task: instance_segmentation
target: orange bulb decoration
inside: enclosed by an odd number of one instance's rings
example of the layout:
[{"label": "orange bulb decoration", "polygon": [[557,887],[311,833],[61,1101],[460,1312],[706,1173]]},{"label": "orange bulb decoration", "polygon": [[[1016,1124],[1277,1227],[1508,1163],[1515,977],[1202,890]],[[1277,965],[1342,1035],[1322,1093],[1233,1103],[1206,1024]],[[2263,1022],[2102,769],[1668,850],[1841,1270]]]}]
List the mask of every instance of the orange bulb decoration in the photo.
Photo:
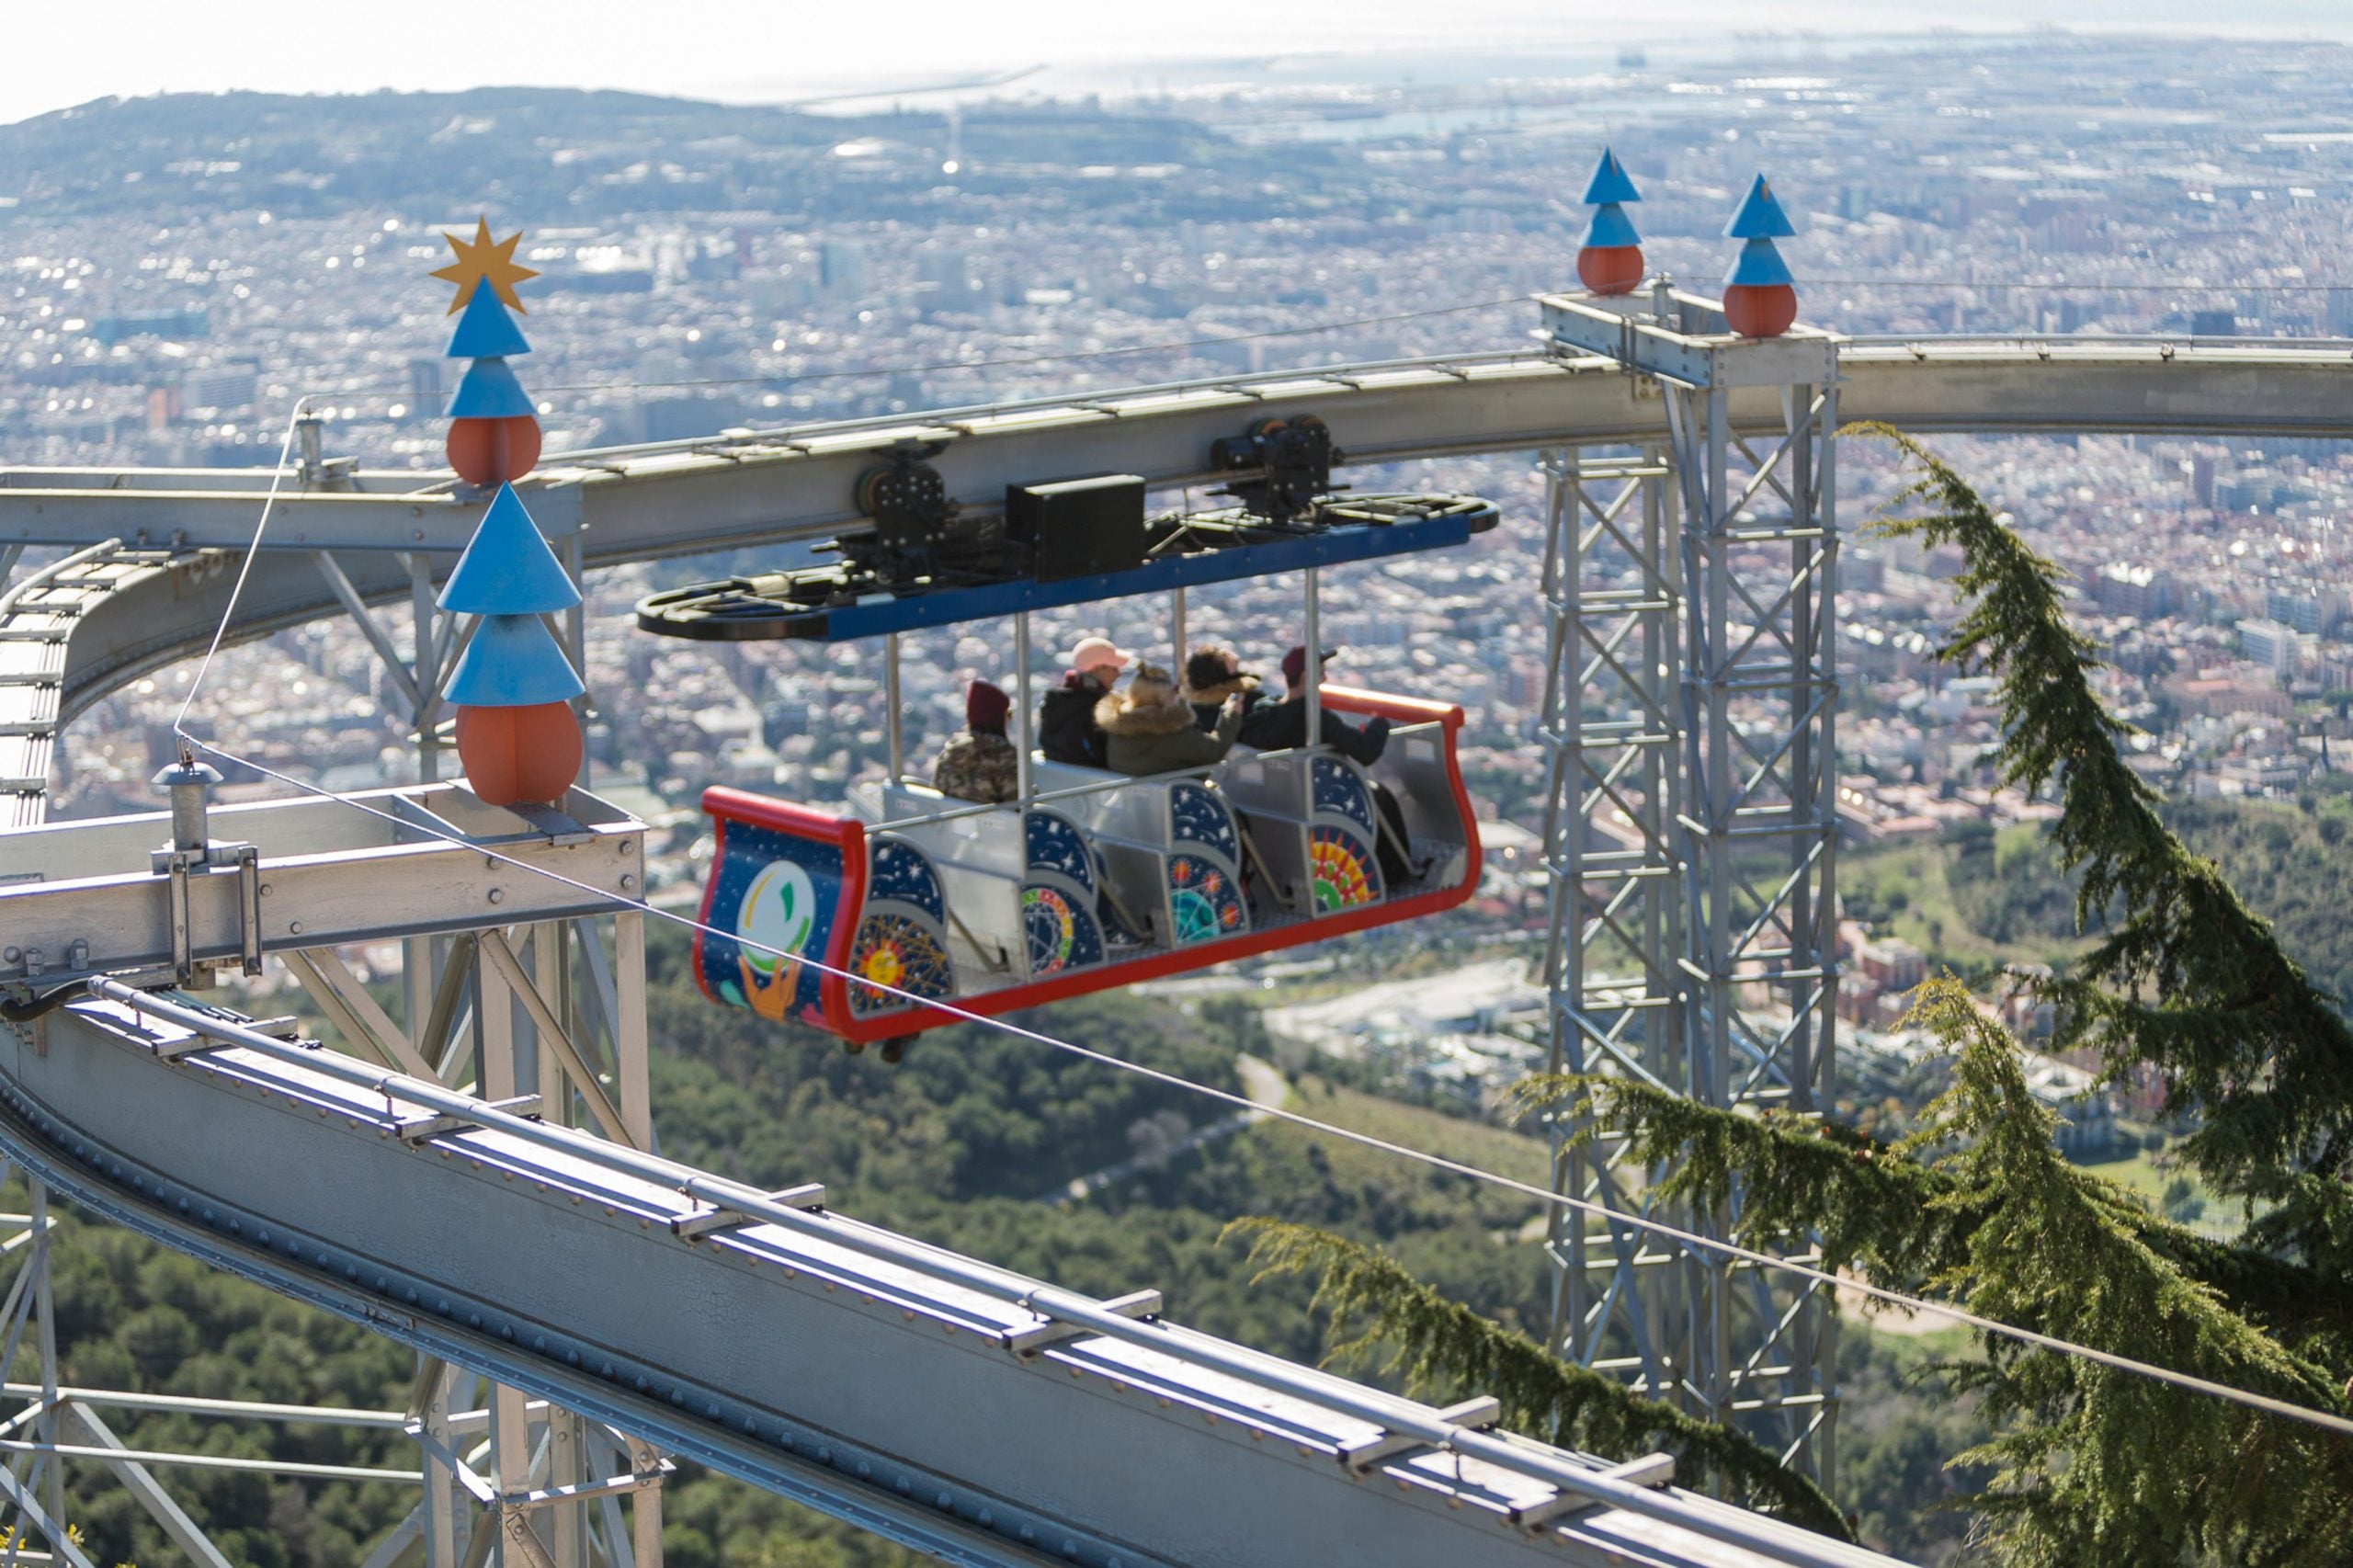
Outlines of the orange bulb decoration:
[{"label": "orange bulb decoration", "polygon": [[456,717],[456,747],[473,792],[487,804],[505,807],[523,802],[551,804],[560,801],[578,776],[585,755],[579,725],[568,703],[556,701],[517,707],[460,707]]},{"label": "orange bulb decoration", "polygon": [[1612,296],[1631,292],[1643,278],[1643,256],[1638,244],[1611,246],[1588,246],[1579,250],[1576,265],[1580,281],[1595,295]]},{"label": "orange bulb decoration", "polygon": [[468,484],[485,489],[521,479],[534,468],[541,453],[542,432],[536,419],[527,414],[502,418],[458,418],[451,421],[445,446],[451,466]]},{"label": "orange bulb decoration", "polygon": [[1733,285],[1724,290],[1722,306],[1727,324],[1735,334],[1754,340],[1780,335],[1796,321],[1797,301],[1793,287],[1786,284],[1766,285]]}]

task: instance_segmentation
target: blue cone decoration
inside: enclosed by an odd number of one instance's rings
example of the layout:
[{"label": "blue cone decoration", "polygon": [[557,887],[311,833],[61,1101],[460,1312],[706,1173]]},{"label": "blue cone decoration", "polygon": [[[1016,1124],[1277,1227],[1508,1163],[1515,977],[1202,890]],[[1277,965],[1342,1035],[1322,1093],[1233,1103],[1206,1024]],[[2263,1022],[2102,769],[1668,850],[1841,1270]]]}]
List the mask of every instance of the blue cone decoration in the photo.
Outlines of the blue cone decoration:
[{"label": "blue cone decoration", "polygon": [[567,700],[585,692],[585,685],[545,625],[533,614],[487,616],[481,623],[450,677],[444,699],[459,707],[521,707]]},{"label": "blue cone decoration", "polygon": [[1582,198],[1584,204],[1597,205],[1637,202],[1643,199],[1611,149],[1605,147]]},{"label": "blue cone decoration", "polygon": [[579,591],[547,544],[511,485],[502,485],[437,601],[443,609],[460,613],[487,615],[532,614],[567,609],[582,602]]},{"label": "blue cone decoration", "polygon": [[1630,217],[1619,204],[1609,203],[1597,208],[1593,214],[1580,244],[1583,248],[1608,248],[1635,245],[1640,243],[1640,237]]},{"label": "blue cone decoration", "polygon": [[443,412],[449,418],[501,418],[537,415],[535,403],[502,357],[473,359]]},{"label": "blue cone decoration", "polygon": [[1793,277],[1771,239],[1760,238],[1747,239],[1724,280],[1725,287],[1793,285]]},{"label": "blue cone decoration", "polygon": [[1725,236],[1745,240],[1788,237],[1796,233],[1793,225],[1774,196],[1765,176],[1761,173],[1755,176],[1752,185],[1724,232]]},{"label": "blue cone decoration", "polygon": [[444,357],[454,358],[505,358],[530,353],[529,345],[492,289],[476,288],[453,330]]}]

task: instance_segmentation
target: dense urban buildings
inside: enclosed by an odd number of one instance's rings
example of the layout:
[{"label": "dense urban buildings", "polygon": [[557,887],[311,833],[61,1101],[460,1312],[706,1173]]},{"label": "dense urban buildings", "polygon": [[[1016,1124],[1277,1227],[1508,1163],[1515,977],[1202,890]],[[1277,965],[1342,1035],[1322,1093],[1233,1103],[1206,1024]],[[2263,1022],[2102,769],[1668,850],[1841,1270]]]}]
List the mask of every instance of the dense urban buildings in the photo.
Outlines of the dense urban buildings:
[{"label": "dense urban buildings", "polygon": [[[2353,334],[2353,278],[2345,274],[2353,114],[2347,50],[2046,36],[1826,50],[1788,41],[1739,63],[1697,57],[1477,84],[1229,85],[1111,101],[987,101],[819,116],[555,91],[319,101],[237,96],[106,102],[0,131],[0,190],[14,244],[0,324],[0,435],[17,463],[257,464],[274,460],[298,397],[320,409],[327,449],[377,464],[439,462],[441,231],[483,208],[527,234],[533,377],[553,450],[1292,365],[1519,344],[1534,322],[1526,293],[1569,284],[1581,176],[1606,137],[1643,187],[1643,228],[1654,267],[1708,284],[1729,255],[1716,231],[1749,174],[1768,169],[1802,231],[1787,247],[1807,319],[1848,333]],[[2183,793],[2279,793],[2345,761],[2353,657],[2339,523],[2353,494],[2353,459],[2333,445],[2082,437],[1944,443],[2075,576],[2147,775]],[[592,749],[600,784],[682,816],[713,778],[824,799],[881,761],[879,679],[860,647],[698,646],[642,638],[621,612],[639,593],[739,563],[671,562],[605,574],[591,586]],[[1952,611],[1946,554],[1881,546],[1861,531],[1892,486],[1884,455],[1849,442],[1843,497],[1844,799],[1855,835],[1885,840],[2028,809],[1986,789],[1987,692],[1928,657]],[[1333,574],[1324,622],[1354,678],[1459,699],[1472,714],[1471,761],[1489,815],[1529,823],[1540,780],[1528,737],[1542,687],[1540,636],[1519,608],[1538,530],[1508,525],[1455,557]],[[374,655],[354,629],[325,621],[246,651],[199,718],[240,751],[341,787],[403,778],[414,748],[383,714]],[[69,734],[59,811],[141,807],[178,672],[112,699]],[[954,729],[964,679],[1008,676],[1003,649],[963,628],[909,639],[912,756]],[[1196,594],[1192,625],[1268,673],[1298,632],[1294,585],[1267,582]],[[1525,520],[1541,494],[1531,460],[1477,460],[1354,478],[1485,492]],[[1166,642],[1162,606],[1108,606],[1110,633],[1147,648]],[[1042,618],[1040,651],[1089,628],[1063,612]]]}]

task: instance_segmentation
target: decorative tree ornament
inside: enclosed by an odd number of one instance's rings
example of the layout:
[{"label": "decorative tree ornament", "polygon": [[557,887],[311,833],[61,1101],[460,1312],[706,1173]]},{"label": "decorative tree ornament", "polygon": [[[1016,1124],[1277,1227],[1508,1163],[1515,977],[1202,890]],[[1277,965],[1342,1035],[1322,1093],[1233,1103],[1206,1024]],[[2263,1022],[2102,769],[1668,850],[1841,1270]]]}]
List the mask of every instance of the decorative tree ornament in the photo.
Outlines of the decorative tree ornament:
[{"label": "decorative tree ornament", "polygon": [[455,258],[450,265],[430,275],[455,284],[457,292],[448,313],[456,314],[472,301],[479,285],[487,281],[498,301],[520,313],[527,313],[515,290],[516,284],[540,274],[514,261],[514,252],[522,235],[520,231],[502,242],[493,242],[485,218],[478,218],[477,234],[471,243],[444,233]]},{"label": "decorative tree ornament", "polygon": [[1796,321],[1797,307],[1793,278],[1774,241],[1795,233],[1794,228],[1760,172],[1723,232],[1729,237],[1743,240],[1743,249],[1726,276],[1722,304],[1728,324],[1734,333],[1752,338],[1778,337]]},{"label": "decorative tree ornament", "polygon": [[443,354],[446,358],[506,358],[529,354],[529,344],[494,291],[475,290],[462,312]]},{"label": "decorative tree ornament", "polygon": [[456,323],[444,353],[471,362],[449,401],[450,464],[469,485],[497,490],[438,598],[443,610],[482,617],[444,691],[456,714],[457,749],[474,793],[487,803],[503,806],[559,801],[577,778],[585,752],[578,722],[570,705],[585,686],[540,617],[578,606],[580,592],[551,551],[512,485],[534,466],[542,444],[535,406],[507,361],[531,349],[507,309],[523,310],[512,285],[537,273],[512,261],[520,233],[494,244],[483,221],[472,244],[446,235],[458,260],[433,274],[457,285]]},{"label": "decorative tree ornament", "polygon": [[1624,206],[1643,199],[1611,149],[1605,147],[1582,199],[1596,209],[1582,239],[1577,260],[1578,278],[1592,293],[1607,296],[1631,292],[1644,275],[1638,233]]},{"label": "decorative tree ornament", "polygon": [[452,420],[445,447],[452,467],[466,483],[480,489],[508,483],[528,473],[539,460],[542,439],[534,404],[507,363],[508,358],[530,353],[529,344],[493,289],[474,288],[450,336],[444,357],[472,359],[444,411]]}]

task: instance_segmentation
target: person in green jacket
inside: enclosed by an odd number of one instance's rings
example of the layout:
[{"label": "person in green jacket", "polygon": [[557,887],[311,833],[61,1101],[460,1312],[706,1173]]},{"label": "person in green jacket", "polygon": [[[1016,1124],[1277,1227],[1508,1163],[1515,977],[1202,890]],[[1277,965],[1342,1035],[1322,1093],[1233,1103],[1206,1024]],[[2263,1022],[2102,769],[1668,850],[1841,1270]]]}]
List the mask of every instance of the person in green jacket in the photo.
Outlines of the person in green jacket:
[{"label": "person in green jacket", "polygon": [[1163,666],[1140,665],[1124,689],[1103,697],[1096,708],[1095,720],[1107,736],[1108,765],[1113,771],[1138,777],[1206,767],[1222,760],[1233,745],[1244,717],[1238,696],[1228,699],[1213,728],[1206,733],[1197,725],[1194,710]]}]

